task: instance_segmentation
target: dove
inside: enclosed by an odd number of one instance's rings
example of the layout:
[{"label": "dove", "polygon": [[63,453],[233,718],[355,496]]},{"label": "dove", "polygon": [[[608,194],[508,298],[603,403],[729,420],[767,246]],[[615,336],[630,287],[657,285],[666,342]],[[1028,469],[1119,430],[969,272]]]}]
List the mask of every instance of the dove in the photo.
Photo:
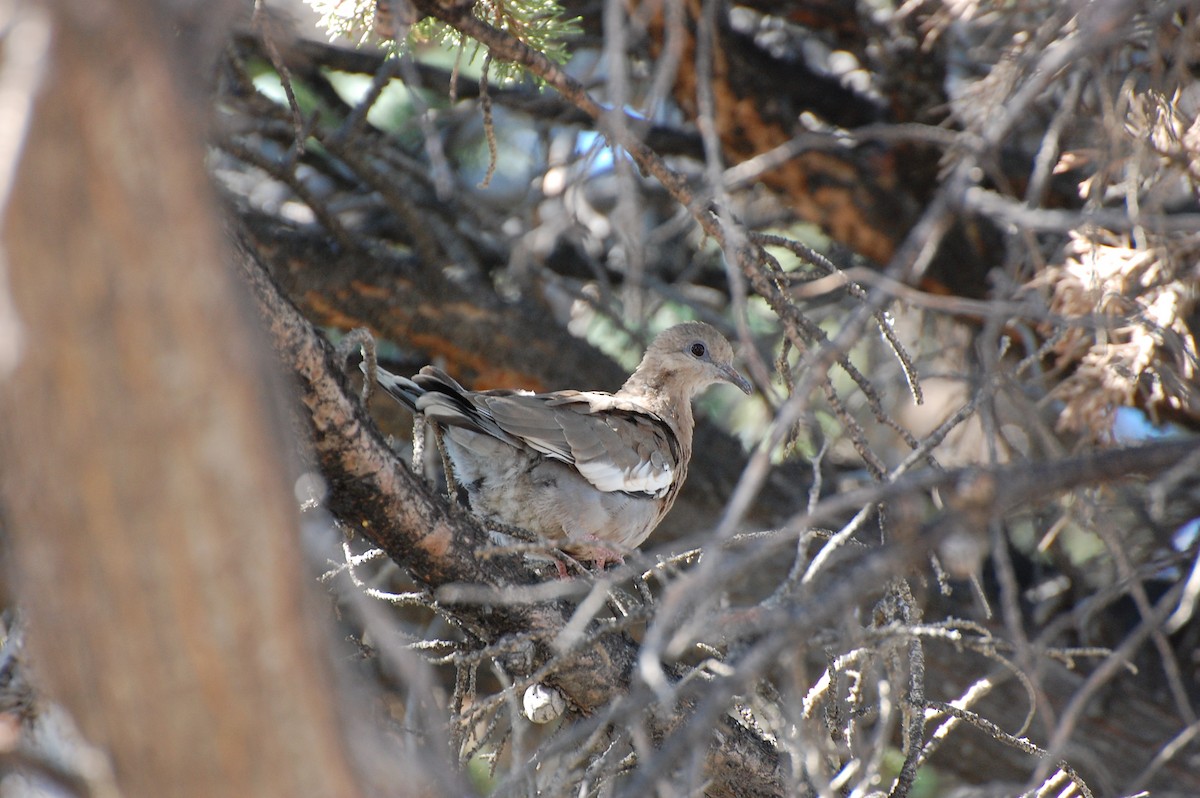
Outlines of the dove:
[{"label": "dove", "polygon": [[751,385],[733,366],[734,351],[724,336],[709,324],[692,321],[668,328],[656,337],[635,370],[616,393],[574,390],[537,393],[519,390],[469,391],[440,369],[427,366],[410,379],[378,368],[376,381],[386,393],[439,429],[445,457],[453,474],[447,476],[475,515],[535,532],[579,560],[594,562],[600,570],[642,544],[669,512],[685,480],[693,453],[693,398],[715,382],[727,382],[750,394]]}]

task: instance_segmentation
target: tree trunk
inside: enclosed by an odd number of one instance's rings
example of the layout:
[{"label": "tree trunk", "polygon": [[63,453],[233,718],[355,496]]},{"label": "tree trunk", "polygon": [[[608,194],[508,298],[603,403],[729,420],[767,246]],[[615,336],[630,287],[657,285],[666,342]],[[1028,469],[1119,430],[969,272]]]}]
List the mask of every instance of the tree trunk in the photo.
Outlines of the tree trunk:
[{"label": "tree trunk", "polygon": [[110,751],[118,785],[126,796],[353,796],[359,794],[339,729],[326,643],[313,624],[295,507],[289,486],[273,366],[226,263],[195,119],[171,70],[154,10],[115,3],[58,3],[48,16],[53,30],[45,74],[4,227],[12,291],[26,346],[14,371],[0,377],[0,496],[37,673],[50,696],[63,702],[91,741]]}]

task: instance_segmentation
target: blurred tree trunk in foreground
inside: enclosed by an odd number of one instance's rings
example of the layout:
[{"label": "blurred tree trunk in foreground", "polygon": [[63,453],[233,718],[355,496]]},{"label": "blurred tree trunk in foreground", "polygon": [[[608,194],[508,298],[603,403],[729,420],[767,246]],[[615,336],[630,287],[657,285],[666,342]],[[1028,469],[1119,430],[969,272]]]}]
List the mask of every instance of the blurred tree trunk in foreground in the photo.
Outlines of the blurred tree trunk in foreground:
[{"label": "blurred tree trunk in foreground", "polygon": [[[16,369],[0,381],[0,429],[4,523],[12,544],[16,587],[27,613],[37,673],[51,697],[63,701],[90,740],[111,754],[118,789],[126,796],[357,796],[334,705],[327,643],[314,625],[293,500],[286,481],[286,443],[278,422],[278,387],[257,326],[229,271],[203,165],[200,131],[172,69],[150,4],[64,2],[21,11],[28,31],[51,35],[43,77],[5,227],[13,296],[26,342]],[[208,5],[206,22],[220,34],[229,3]]]}]

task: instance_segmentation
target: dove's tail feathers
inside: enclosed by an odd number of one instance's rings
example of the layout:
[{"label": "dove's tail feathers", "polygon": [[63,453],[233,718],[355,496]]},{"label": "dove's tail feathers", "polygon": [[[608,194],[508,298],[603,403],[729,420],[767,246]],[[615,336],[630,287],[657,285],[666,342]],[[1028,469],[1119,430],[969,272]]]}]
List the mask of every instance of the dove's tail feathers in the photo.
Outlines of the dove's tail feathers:
[{"label": "dove's tail feathers", "polygon": [[425,391],[412,380],[392,373],[380,366],[376,370],[376,382],[386,393],[399,402],[412,412],[418,412],[417,402]]},{"label": "dove's tail feathers", "polygon": [[377,383],[390,395],[414,413],[423,415],[430,422],[446,427],[456,427],[486,434],[516,446],[514,438],[499,426],[488,411],[472,401],[470,392],[442,370],[427,365],[411,379],[392,374],[382,368],[378,369]]}]

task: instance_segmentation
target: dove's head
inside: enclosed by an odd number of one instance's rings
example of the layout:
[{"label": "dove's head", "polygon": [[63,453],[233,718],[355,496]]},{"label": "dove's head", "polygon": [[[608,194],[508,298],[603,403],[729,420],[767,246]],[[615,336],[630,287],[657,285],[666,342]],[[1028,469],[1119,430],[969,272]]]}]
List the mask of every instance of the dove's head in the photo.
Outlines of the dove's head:
[{"label": "dove's head", "polygon": [[719,331],[706,323],[693,321],[674,326],[660,333],[651,344],[637,370],[644,380],[660,389],[677,390],[690,398],[716,382],[727,382],[736,386],[748,395],[751,391],[750,383],[733,367],[734,352],[731,345]]}]

